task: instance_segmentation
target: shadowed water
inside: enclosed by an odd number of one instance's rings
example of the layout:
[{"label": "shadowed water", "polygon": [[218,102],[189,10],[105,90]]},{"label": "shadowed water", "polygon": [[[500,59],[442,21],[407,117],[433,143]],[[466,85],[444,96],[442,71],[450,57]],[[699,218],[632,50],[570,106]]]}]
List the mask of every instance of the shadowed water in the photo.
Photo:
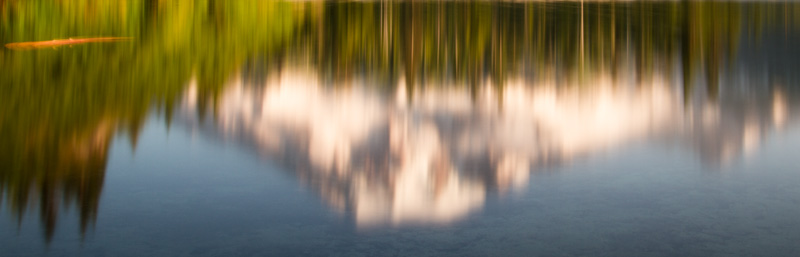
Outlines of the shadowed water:
[{"label": "shadowed water", "polygon": [[569,256],[724,256],[739,255],[794,256],[800,253],[800,204],[800,159],[800,74],[800,4],[704,1],[580,3],[439,2],[121,1],[5,1],[0,5],[0,77],[0,247],[6,256],[75,255],[124,256],[338,255]]}]

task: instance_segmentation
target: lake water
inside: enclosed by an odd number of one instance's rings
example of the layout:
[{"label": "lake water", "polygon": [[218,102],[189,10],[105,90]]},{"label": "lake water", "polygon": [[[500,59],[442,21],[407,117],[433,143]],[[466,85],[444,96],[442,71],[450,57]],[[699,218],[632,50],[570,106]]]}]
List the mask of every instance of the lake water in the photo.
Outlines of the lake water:
[{"label": "lake water", "polygon": [[800,256],[800,68],[800,3],[699,1],[651,2],[385,2],[174,1],[0,1],[0,85],[0,256],[739,256]]}]

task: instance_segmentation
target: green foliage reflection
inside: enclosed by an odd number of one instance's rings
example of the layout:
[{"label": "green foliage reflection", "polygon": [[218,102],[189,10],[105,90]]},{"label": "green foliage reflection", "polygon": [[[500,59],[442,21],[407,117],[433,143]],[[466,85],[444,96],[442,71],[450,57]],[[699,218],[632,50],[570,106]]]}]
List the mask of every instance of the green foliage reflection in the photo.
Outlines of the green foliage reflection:
[{"label": "green foliage reflection", "polygon": [[251,56],[270,56],[285,43],[300,21],[292,4],[269,1],[239,1],[222,4],[214,1],[175,2],[157,1],[87,1],[62,2],[46,1],[11,1],[3,3],[0,43],[47,40],[80,36],[95,36],[110,35],[134,37],[134,42],[87,45],[24,52],[0,50],[2,76],[0,82],[0,184],[8,205],[21,219],[31,198],[37,197],[47,238],[52,237],[58,211],[65,203],[78,202],[82,231],[96,217],[109,144],[117,131],[126,131],[133,146],[148,115],[154,106],[169,118],[178,98],[194,74],[203,94],[212,95],[222,87],[228,75]]}]

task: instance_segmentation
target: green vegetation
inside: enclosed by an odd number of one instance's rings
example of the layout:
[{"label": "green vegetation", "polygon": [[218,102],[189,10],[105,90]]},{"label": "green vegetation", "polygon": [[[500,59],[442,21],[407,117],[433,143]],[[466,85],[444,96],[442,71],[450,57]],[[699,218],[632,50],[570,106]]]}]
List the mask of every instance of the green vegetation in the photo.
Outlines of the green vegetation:
[{"label": "green vegetation", "polygon": [[[698,69],[705,69],[709,91],[717,92],[717,75],[734,57],[741,35],[756,35],[769,28],[798,29],[800,21],[800,4],[753,4],[714,2],[539,3],[441,2],[294,3],[273,1],[176,1],[0,0],[0,44],[81,37],[133,37],[131,42],[80,45],[31,51],[0,50],[0,185],[1,199],[21,220],[34,197],[48,238],[52,236],[60,208],[74,202],[80,214],[82,231],[96,218],[109,145],[118,132],[123,132],[135,147],[139,131],[149,114],[160,111],[168,121],[189,80],[197,81],[201,111],[214,108],[212,103],[232,74],[246,68],[254,75],[299,57],[307,58],[327,81],[341,81],[358,74],[375,75],[393,86],[400,77],[405,77],[409,87],[427,80],[446,80],[473,87],[489,77],[500,88],[509,76],[554,73],[583,75],[619,67],[627,53],[634,53],[637,77],[646,79],[659,62],[679,63],[688,89]],[[265,63],[264,67],[252,68],[247,63]]]}]

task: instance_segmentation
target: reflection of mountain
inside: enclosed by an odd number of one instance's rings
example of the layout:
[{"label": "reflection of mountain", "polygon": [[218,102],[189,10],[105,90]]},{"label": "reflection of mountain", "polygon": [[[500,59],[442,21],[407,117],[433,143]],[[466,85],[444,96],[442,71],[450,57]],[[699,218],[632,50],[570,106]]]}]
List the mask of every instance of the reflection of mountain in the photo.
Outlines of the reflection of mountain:
[{"label": "reflection of mountain", "polygon": [[[733,82],[748,78],[752,67],[744,66],[742,75],[732,73],[752,49],[737,52],[741,38],[749,45],[741,25],[761,28],[753,13],[772,13],[774,5],[764,10],[720,3],[590,4],[583,18],[572,3],[557,8],[539,3],[511,7],[430,3],[311,5],[318,20],[307,21],[307,38],[275,69],[261,63],[246,66],[242,76],[227,86],[213,107],[195,105],[207,100],[193,89],[188,93],[183,117],[201,131],[243,144],[283,164],[336,208],[352,214],[359,226],[382,224],[447,223],[461,218],[482,205],[488,192],[524,187],[531,173],[539,168],[563,164],[575,158],[622,147],[633,141],[676,142],[697,153],[705,164],[718,165],[755,148],[763,137],[790,121],[789,93],[773,82],[735,86]],[[203,113],[214,108],[213,118],[191,118],[193,113]],[[567,33],[586,26],[586,34]],[[303,59],[311,65],[293,65]],[[722,16],[728,22],[714,22]],[[585,25],[574,22],[586,18]]]},{"label": "reflection of mountain", "polygon": [[[784,90],[771,87],[751,87],[744,91],[721,91],[719,99],[684,101],[679,80],[655,73],[650,83],[613,79],[605,73],[587,79],[591,84],[566,84],[547,79],[537,81],[509,78],[503,87],[488,84],[474,88],[428,82],[411,90],[401,78],[397,86],[388,91],[368,86],[374,82],[367,79],[346,81],[342,86],[325,86],[315,72],[302,68],[285,68],[262,82],[252,83],[239,79],[231,83],[222,93],[215,111],[215,123],[190,121],[204,131],[251,146],[262,154],[284,164],[309,186],[316,189],[332,206],[353,214],[359,226],[384,223],[399,225],[411,223],[446,223],[460,218],[482,205],[488,191],[502,191],[525,186],[531,173],[540,167],[557,165],[572,159],[618,148],[632,141],[670,142],[676,139],[689,149],[697,151],[706,163],[719,164],[743,152],[755,150],[763,136],[790,123],[791,109]],[[197,112],[197,96],[191,88],[186,97],[185,118]]]}]

